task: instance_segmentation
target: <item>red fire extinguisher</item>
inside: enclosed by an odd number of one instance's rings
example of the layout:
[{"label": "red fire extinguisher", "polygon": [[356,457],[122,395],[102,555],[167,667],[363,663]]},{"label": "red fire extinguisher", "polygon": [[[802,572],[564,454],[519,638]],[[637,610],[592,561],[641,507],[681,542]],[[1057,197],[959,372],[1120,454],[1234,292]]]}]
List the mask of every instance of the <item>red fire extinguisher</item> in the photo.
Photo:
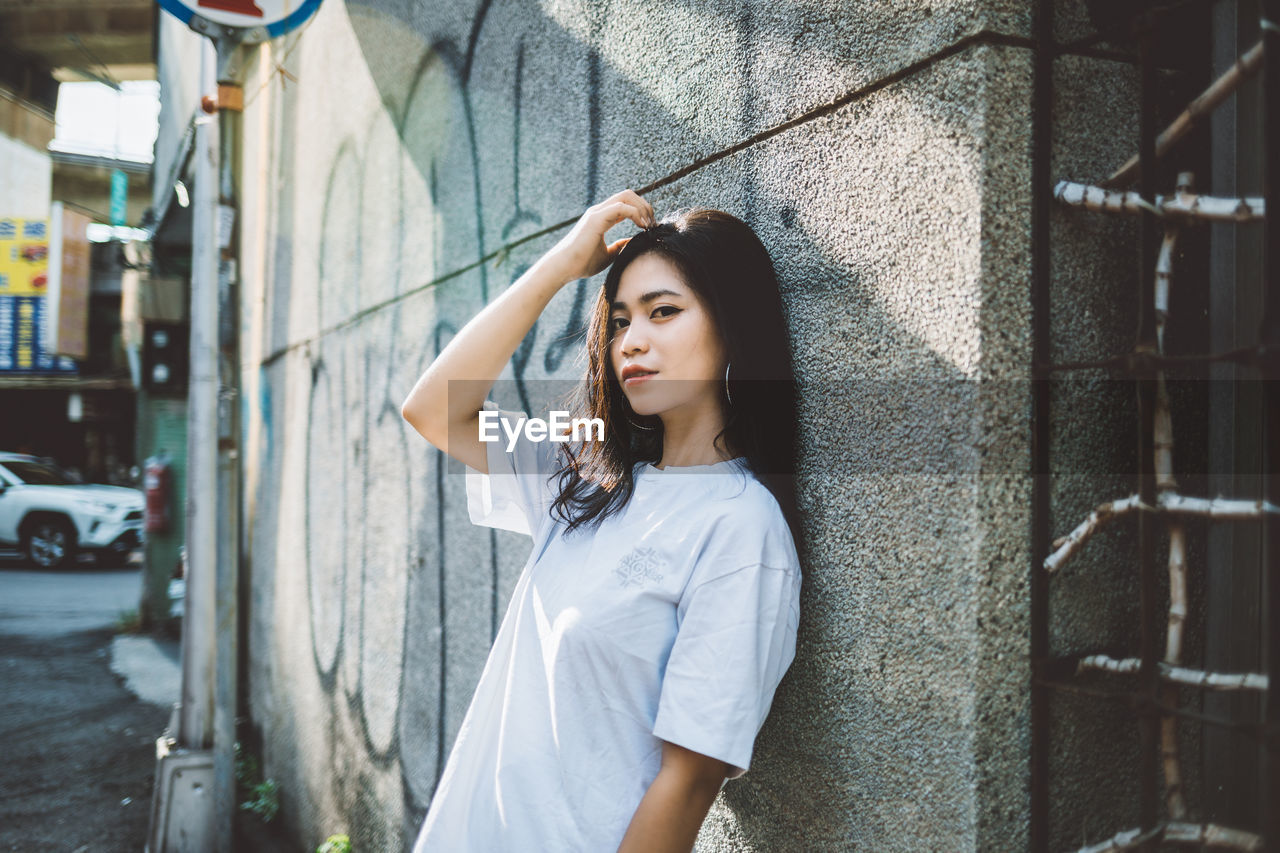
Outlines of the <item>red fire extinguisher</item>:
[{"label": "red fire extinguisher", "polygon": [[144,517],[144,527],[146,532],[151,533],[167,532],[171,520],[169,512],[171,475],[170,466],[164,454],[147,458],[145,463],[144,476],[145,508]]}]

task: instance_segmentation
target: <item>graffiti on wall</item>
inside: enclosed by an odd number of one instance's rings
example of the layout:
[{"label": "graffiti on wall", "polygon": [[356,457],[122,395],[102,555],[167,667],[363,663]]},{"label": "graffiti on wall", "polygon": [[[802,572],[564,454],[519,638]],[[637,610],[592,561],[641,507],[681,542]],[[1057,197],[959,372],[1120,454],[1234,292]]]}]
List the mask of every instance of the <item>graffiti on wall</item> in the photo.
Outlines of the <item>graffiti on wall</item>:
[{"label": "graffiti on wall", "polygon": [[[355,766],[399,773],[405,834],[417,828],[435,790],[458,723],[474,690],[475,662],[487,654],[506,606],[500,570],[500,533],[468,529],[459,478],[446,477],[445,458],[405,426],[398,410],[410,386],[462,324],[528,268],[518,263],[497,267],[475,260],[549,223],[522,184],[521,164],[533,161],[528,146],[546,88],[526,84],[545,41],[521,37],[529,10],[480,0],[465,39],[424,34],[416,63],[400,77],[388,70],[377,32],[361,33],[360,0],[345,4],[382,101],[349,106],[366,112],[335,145],[318,176],[290,170],[287,138],[311,127],[293,88],[279,103],[281,131],[273,164],[277,184],[313,180],[304,196],[321,200],[315,212],[284,202],[272,214],[277,238],[274,278],[282,303],[311,298],[318,333],[308,346],[304,488],[300,514],[310,661],[326,700],[335,802],[369,817],[373,833],[386,806],[365,771],[351,772],[350,747],[360,754]],[[584,279],[570,284],[563,314],[541,317],[511,356],[516,405],[532,411],[528,380],[562,374],[581,346],[594,291]],[[564,134],[566,153],[582,161],[582,186],[557,190],[558,202],[575,195],[582,209],[616,187],[601,188],[603,59],[595,46],[604,20],[596,19],[582,41],[578,79],[558,83],[582,94],[580,127]],[[493,80],[472,83],[478,56],[500,60],[510,88],[501,98],[510,122],[496,128],[477,119],[477,101],[496,97]],[[435,301],[438,310],[425,325],[406,318],[407,293],[470,266],[466,289],[453,285]],[[264,372],[261,399],[265,467],[277,459],[270,429],[285,423],[270,410],[285,397]],[[489,540],[485,565],[464,564],[460,544],[482,535]],[[750,169],[743,169],[736,192],[750,216],[755,195]],[[290,241],[295,219],[316,233],[310,245]],[[315,278],[301,281],[292,270],[315,257]],[[502,51],[480,38],[485,25],[503,35]],[[497,196],[506,215],[486,217],[485,201]],[[426,480],[410,461],[426,454],[432,459]],[[740,40],[753,40],[749,21],[738,21]],[[365,838],[365,842],[390,849],[399,842]],[[475,615],[488,611],[487,637]],[[377,13],[385,23],[387,3],[377,2]]]},{"label": "graffiti on wall", "polygon": [[[493,141],[479,142],[468,82],[489,3],[481,3],[465,50],[446,38],[431,42],[401,96],[385,98],[369,126],[337,147],[325,179],[318,248],[316,308],[322,332],[310,347],[310,383],[307,415],[304,542],[312,660],[323,689],[357,721],[369,763],[380,768],[400,765],[407,829],[424,815],[451,745],[448,728],[470,699],[474,675],[461,680],[450,666],[451,641],[488,651],[506,603],[500,598],[498,533],[490,529],[486,590],[478,583],[481,567],[457,565],[452,531],[463,508],[448,486],[443,455],[435,451],[434,477],[424,494],[405,461],[424,450],[408,434],[398,410],[408,390],[400,364],[415,364],[419,374],[468,317],[437,317],[429,329],[405,329],[401,310],[368,310],[441,273],[463,266],[544,221],[521,197],[519,171],[526,44],[519,42],[514,58],[510,212],[495,240],[487,233],[481,191],[482,156],[494,157]],[[573,297],[561,327],[530,331],[511,359],[521,405],[529,409],[526,376],[555,374],[581,343],[590,296],[585,280],[569,286]],[[582,199],[597,201],[599,56],[589,49],[586,68],[589,122]],[[486,638],[449,612],[449,602],[463,585],[488,596],[489,632]],[[481,264],[473,275],[479,286],[472,314],[490,300],[492,270]],[[528,267],[518,265],[501,272],[509,285]],[[442,210],[467,212],[441,226]],[[542,337],[542,359],[534,364],[535,343]]]}]

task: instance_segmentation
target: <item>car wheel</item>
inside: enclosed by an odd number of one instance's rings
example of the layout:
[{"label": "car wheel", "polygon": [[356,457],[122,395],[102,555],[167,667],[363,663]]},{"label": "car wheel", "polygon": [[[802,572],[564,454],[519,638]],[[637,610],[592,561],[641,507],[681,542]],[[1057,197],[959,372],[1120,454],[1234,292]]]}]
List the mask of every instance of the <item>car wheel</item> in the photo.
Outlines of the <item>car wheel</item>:
[{"label": "car wheel", "polygon": [[69,523],[56,519],[43,519],[32,524],[25,535],[22,550],[28,562],[36,568],[55,570],[73,566],[76,557],[77,547],[75,532]]}]

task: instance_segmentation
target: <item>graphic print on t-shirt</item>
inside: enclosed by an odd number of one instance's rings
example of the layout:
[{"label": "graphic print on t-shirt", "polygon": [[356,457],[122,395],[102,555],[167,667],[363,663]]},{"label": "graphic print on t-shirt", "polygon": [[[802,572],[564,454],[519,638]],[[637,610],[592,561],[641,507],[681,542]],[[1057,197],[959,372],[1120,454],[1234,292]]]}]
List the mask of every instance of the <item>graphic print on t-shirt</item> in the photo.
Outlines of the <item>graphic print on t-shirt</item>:
[{"label": "graphic print on t-shirt", "polygon": [[661,581],[663,576],[658,570],[666,566],[668,560],[652,548],[638,546],[620,560],[614,571],[620,586],[641,586]]}]

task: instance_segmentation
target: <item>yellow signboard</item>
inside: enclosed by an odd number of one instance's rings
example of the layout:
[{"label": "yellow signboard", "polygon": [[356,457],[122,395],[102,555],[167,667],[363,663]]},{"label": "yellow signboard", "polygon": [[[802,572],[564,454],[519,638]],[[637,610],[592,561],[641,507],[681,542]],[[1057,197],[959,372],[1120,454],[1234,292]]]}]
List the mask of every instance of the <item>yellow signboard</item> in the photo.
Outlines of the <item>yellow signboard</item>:
[{"label": "yellow signboard", "polygon": [[48,345],[46,314],[48,305],[49,225],[45,219],[0,218],[0,374],[17,372],[52,373],[71,373],[78,370],[77,362],[70,358],[52,353]]},{"label": "yellow signboard", "polygon": [[0,295],[21,296],[46,295],[48,282],[49,225],[46,219],[0,218]]}]

